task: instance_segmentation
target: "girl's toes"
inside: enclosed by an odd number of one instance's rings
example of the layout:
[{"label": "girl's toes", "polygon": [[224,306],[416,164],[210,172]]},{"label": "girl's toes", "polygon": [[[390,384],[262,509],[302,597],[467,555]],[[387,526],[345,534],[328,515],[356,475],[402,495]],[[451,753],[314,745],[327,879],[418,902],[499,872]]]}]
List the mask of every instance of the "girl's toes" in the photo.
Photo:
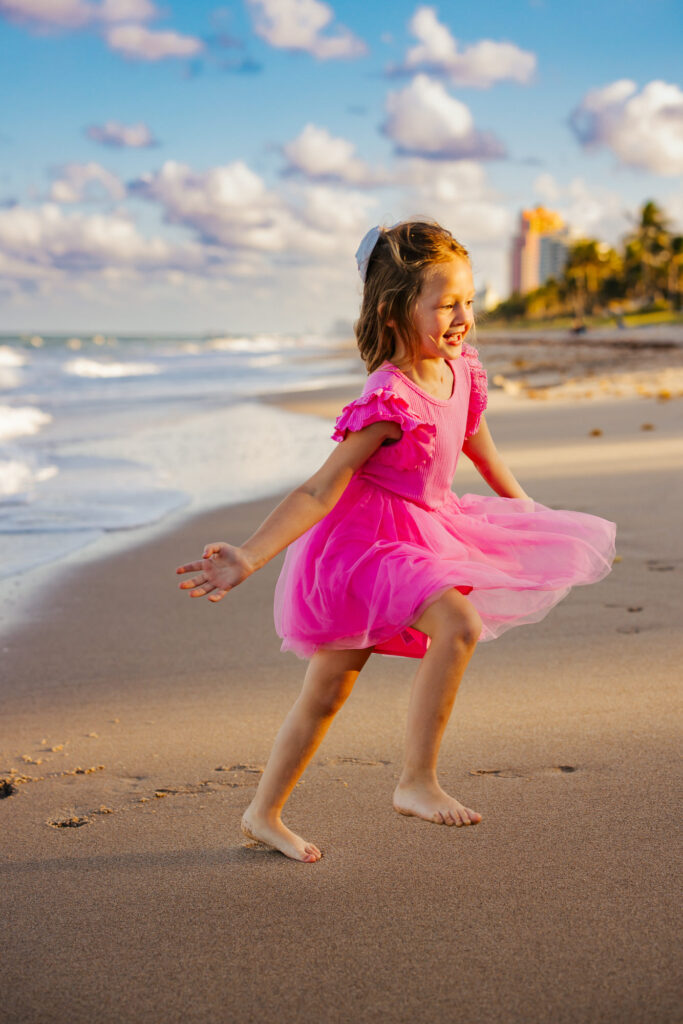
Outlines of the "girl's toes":
[{"label": "girl's toes", "polygon": [[467,809],[463,808],[459,813],[462,824],[466,826],[471,824],[471,821]]}]

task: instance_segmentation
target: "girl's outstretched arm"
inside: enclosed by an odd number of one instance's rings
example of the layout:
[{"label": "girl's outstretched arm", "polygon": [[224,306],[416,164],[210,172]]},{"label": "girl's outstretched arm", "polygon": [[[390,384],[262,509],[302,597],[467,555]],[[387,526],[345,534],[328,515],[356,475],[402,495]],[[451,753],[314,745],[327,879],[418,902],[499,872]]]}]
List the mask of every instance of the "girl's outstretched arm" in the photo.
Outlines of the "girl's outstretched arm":
[{"label": "girl's outstretched arm", "polygon": [[499,495],[503,497],[527,499],[528,496],[503,460],[496,448],[485,418],[482,416],[477,433],[466,439],[463,445],[463,452],[473,463],[480,474],[490,487]]},{"label": "girl's outstretched arm", "polygon": [[180,588],[190,590],[190,597],[208,596],[211,602],[220,601],[228,592],[261,567],[331,511],[341,497],[355,472],[386,439],[400,440],[402,430],[396,422],[381,421],[349,434],[339,443],[321,468],[308,480],[289,494],[273,511],[250,538],[239,547],[222,542],[206,544],[202,559],[177,567],[176,574],[197,573],[194,577],[179,584]]}]

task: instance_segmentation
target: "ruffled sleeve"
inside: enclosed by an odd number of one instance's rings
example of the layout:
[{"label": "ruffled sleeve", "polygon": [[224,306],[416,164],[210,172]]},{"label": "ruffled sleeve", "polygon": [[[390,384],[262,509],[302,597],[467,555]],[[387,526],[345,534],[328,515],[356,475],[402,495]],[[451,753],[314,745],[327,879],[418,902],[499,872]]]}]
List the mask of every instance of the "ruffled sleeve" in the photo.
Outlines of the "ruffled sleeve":
[{"label": "ruffled sleeve", "polygon": [[464,342],[462,356],[466,362],[470,371],[471,387],[465,436],[470,437],[478,431],[482,415],[487,407],[487,375],[479,359],[477,349]]},{"label": "ruffled sleeve", "polygon": [[399,469],[411,469],[428,461],[433,452],[435,441],[435,426],[421,422],[411,413],[407,401],[385,387],[378,387],[345,406],[336,422],[332,439],[341,442],[349,431],[353,432],[379,421],[392,421],[398,423],[404,433],[398,441],[387,441],[370,457]]}]

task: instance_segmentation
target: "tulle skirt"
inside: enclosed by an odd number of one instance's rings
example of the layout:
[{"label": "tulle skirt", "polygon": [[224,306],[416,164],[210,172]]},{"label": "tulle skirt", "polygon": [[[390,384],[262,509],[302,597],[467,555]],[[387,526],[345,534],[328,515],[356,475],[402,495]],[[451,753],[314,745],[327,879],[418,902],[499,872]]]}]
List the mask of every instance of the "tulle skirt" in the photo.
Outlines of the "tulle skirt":
[{"label": "tulle skirt", "polygon": [[425,509],[359,477],[354,477],[332,512],[289,546],[275,594],[275,624],[284,651],[291,650],[301,657],[309,657],[318,649],[356,649],[374,647],[376,652],[421,658],[428,646],[428,636],[411,626],[428,606],[453,587],[467,595],[483,621],[481,641],[494,639],[511,627],[538,621],[576,585],[594,583],[609,574],[614,556],[615,525],[596,516],[578,512],[553,510],[533,501],[467,494],[459,498],[450,491],[445,504],[436,510]]}]

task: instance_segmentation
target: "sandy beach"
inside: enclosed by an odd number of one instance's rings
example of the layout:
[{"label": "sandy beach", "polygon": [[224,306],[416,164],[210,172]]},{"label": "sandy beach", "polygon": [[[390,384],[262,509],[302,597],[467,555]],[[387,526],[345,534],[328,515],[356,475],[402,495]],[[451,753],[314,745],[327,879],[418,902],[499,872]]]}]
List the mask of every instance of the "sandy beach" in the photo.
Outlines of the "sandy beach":
[{"label": "sandy beach", "polygon": [[[5,953],[0,981],[0,1020],[13,1024],[224,1022],[528,1022],[630,1024],[681,1020],[673,885],[680,705],[683,477],[680,402],[626,395],[533,402],[501,389],[493,395],[488,419],[501,450],[530,493],[544,504],[599,514],[618,523],[618,560],[605,582],[575,591],[539,625],[517,629],[478,649],[464,680],[439,762],[445,787],[483,814],[482,824],[465,829],[440,827],[393,813],[390,794],[400,770],[404,720],[414,662],[373,656],[289,804],[287,821],[325,851],[321,863],[306,866],[244,845],[238,827],[279,724],[299,690],[305,663],[280,652],[272,621],[272,594],[282,555],[216,607],[178,592],[174,566],[199,554],[206,540],[243,540],[275,503],[270,499],[218,510],[165,530],[121,554],[68,568],[34,600],[3,646],[4,709],[0,731],[2,914]],[[355,391],[291,395],[281,405],[330,418]],[[487,490],[470,466],[461,466],[456,491]]]}]

